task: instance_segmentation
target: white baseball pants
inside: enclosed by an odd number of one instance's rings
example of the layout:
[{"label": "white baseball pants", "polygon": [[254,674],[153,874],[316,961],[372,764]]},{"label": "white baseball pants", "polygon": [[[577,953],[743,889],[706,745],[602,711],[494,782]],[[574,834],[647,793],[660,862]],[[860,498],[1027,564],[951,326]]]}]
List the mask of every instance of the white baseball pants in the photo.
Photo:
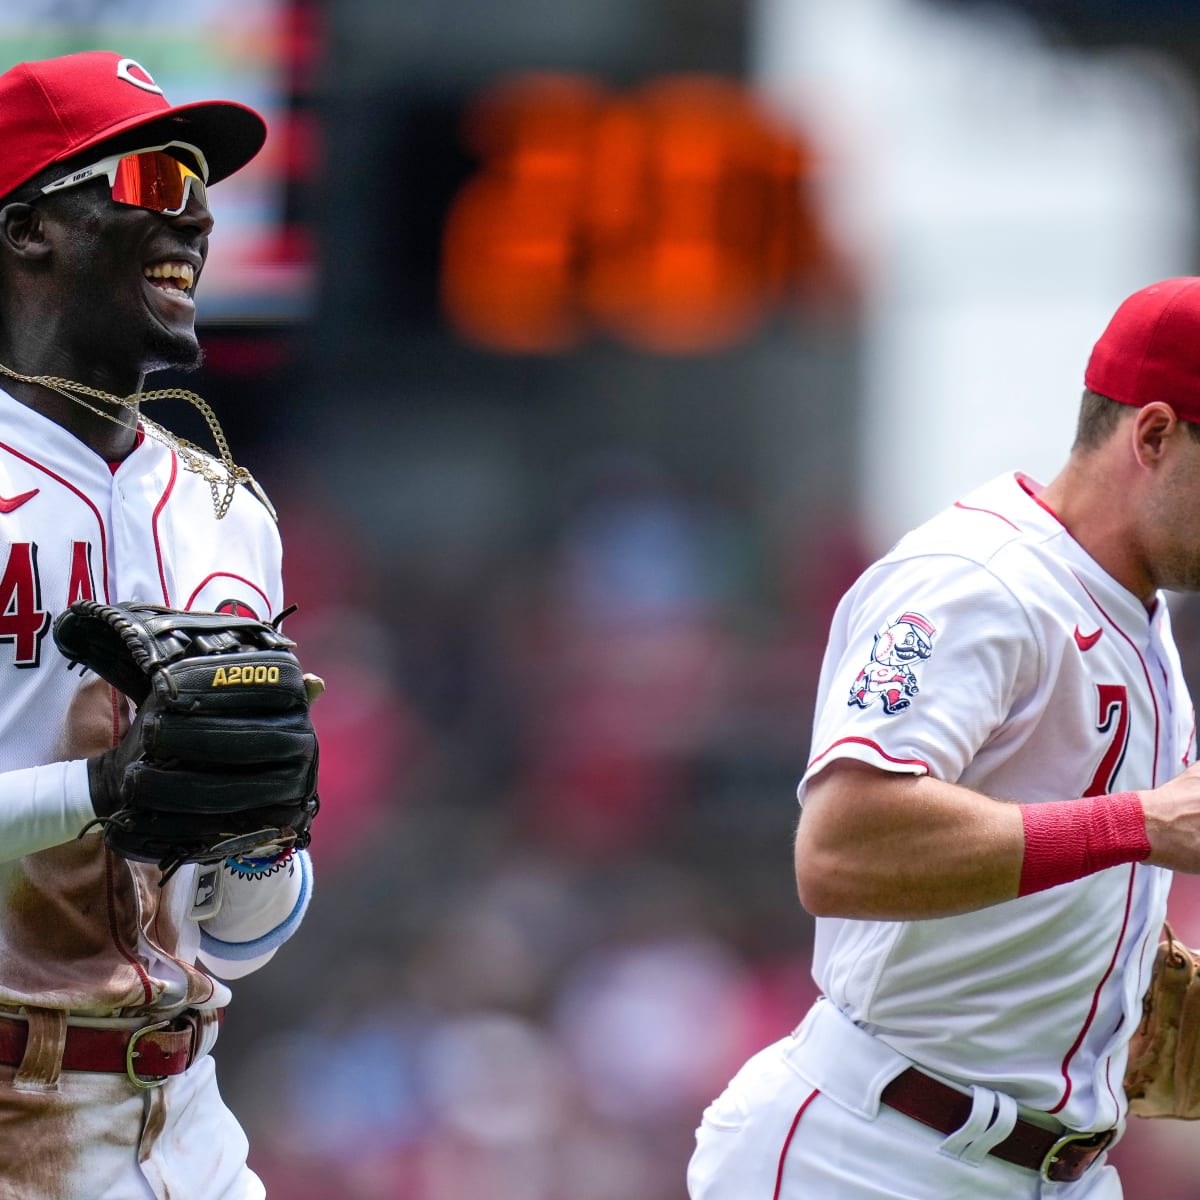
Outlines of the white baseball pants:
[{"label": "white baseball pants", "polygon": [[1099,1159],[1080,1180],[1058,1184],[983,1152],[984,1132],[965,1128],[947,1137],[878,1102],[882,1087],[910,1062],[856,1027],[826,1001],[819,1001],[796,1032],[753,1056],[703,1114],[687,1176],[690,1200],[1121,1200],[1122,1190],[1116,1171]]},{"label": "white baseball pants", "polygon": [[246,1164],[247,1139],[218,1093],[212,1056],[203,1055],[183,1074],[172,1077],[161,1087],[143,1091],[134,1089],[124,1074],[63,1071],[56,1082],[39,1088],[35,1080],[13,1085],[14,1068],[0,1066],[0,1200],[263,1200],[266,1189]]}]

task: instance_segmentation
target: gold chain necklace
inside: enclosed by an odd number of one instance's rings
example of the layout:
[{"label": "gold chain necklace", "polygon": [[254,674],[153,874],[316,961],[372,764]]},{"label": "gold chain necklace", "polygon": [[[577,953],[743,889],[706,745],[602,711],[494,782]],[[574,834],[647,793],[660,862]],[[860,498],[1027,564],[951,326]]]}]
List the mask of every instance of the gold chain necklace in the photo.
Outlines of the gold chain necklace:
[{"label": "gold chain necklace", "polygon": [[[272,518],[277,521],[277,515],[262,489],[250,472],[233,461],[227,439],[210,405],[196,393],[180,388],[169,388],[137,393],[128,397],[121,397],[58,377],[20,374],[0,362],[0,373],[18,381],[40,385],[115,423],[121,423],[120,417],[83,399],[85,395],[134,412],[148,436],[175,452],[186,469],[204,478],[209,484],[217,520],[227,514],[239,483],[247,483],[266,507]],[[220,464],[207,452],[144,415],[140,410],[140,403],[162,399],[182,399],[194,406],[208,424],[220,457]]]}]

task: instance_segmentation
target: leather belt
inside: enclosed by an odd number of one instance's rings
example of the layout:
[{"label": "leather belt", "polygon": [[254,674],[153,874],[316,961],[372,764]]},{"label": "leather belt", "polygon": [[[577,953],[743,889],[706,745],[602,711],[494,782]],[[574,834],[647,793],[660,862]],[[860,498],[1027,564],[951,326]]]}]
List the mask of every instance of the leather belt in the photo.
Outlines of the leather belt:
[{"label": "leather belt", "polygon": [[[137,1087],[156,1087],[171,1076],[183,1073],[195,1059],[201,1031],[201,1014],[189,1010],[171,1019],[132,1028],[104,1028],[67,1024],[61,1067],[67,1070],[126,1074]],[[25,1053],[30,1028],[24,1019],[0,1019],[0,1063],[20,1067]],[[217,1021],[223,1020],[224,1010],[217,1010]]]},{"label": "leather belt", "polygon": [[[1015,1165],[1038,1172],[1051,1181],[1068,1182],[1079,1179],[1114,1139],[1115,1129],[1091,1133],[1053,1132],[1019,1118],[1009,1135],[990,1150],[990,1154]],[[949,1135],[963,1126],[971,1115],[972,1097],[910,1066],[883,1088],[882,1103],[939,1132]]]}]

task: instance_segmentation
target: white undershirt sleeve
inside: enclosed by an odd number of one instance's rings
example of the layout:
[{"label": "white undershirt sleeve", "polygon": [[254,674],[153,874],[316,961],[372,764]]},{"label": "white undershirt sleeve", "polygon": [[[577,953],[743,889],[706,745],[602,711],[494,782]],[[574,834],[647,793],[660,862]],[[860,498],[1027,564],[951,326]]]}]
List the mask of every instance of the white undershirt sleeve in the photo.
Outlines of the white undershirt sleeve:
[{"label": "white undershirt sleeve", "polygon": [[74,840],[86,824],[94,819],[96,815],[91,801],[86,760],[78,759],[0,773],[0,861],[9,861]]}]

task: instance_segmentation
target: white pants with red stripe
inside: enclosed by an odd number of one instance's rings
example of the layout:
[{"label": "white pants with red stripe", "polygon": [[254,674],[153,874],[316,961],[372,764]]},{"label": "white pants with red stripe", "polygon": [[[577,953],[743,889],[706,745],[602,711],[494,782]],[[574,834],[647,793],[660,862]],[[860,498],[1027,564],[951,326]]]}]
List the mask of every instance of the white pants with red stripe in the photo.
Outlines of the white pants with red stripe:
[{"label": "white pants with red stripe", "polygon": [[772,1045],[750,1059],[703,1114],[687,1176],[690,1200],[1121,1200],[1122,1192],[1116,1170],[1100,1161],[1074,1183],[1053,1183],[1034,1171],[1014,1166],[986,1153],[985,1147],[995,1142],[994,1131],[963,1129],[947,1137],[879,1103],[881,1089],[910,1062],[855,1026],[825,1000],[816,1004],[795,1034]]}]

